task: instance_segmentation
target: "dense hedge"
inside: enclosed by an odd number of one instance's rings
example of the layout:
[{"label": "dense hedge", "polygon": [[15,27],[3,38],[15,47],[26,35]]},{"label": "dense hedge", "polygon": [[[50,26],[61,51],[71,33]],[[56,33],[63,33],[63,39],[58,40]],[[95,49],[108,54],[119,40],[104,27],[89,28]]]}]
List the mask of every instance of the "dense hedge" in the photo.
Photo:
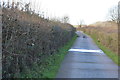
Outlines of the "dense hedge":
[{"label": "dense hedge", "polygon": [[73,28],[73,26],[67,23],[63,23],[51,21],[40,17],[36,14],[31,14],[27,12],[12,8],[3,8],[2,21],[3,24],[2,29],[2,48],[3,46],[2,53],[2,68],[3,78],[17,77],[18,74],[25,71],[27,69],[32,69],[34,63],[37,63],[40,67],[41,65],[41,69],[44,67],[42,66],[47,64],[43,62],[46,58],[46,56],[49,56],[55,53],[60,47],[64,45],[74,36],[75,28]]}]

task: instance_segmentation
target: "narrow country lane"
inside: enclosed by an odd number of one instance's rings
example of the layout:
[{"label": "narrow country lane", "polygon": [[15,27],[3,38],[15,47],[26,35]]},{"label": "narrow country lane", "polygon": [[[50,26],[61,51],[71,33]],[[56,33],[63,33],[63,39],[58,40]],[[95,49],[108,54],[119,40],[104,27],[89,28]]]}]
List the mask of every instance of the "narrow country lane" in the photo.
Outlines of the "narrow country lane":
[{"label": "narrow country lane", "polygon": [[60,68],[57,75],[56,74],[56,78],[118,78],[118,66],[108,57],[106,55],[102,50],[100,50],[90,37],[84,34],[83,32],[77,31],[76,33],[79,37],[77,38],[75,42],[71,48],[72,49],[69,49],[68,53],[65,57],[62,63],[61,64]]}]

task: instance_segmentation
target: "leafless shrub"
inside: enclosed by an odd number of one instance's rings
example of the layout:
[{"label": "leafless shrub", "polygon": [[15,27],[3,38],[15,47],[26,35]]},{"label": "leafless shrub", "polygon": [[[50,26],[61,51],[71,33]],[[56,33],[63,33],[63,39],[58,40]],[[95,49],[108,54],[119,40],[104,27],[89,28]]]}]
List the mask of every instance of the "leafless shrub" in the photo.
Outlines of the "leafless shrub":
[{"label": "leafless shrub", "polygon": [[11,5],[13,6],[9,9],[3,5],[4,9],[3,7],[2,22],[3,26],[2,27],[2,48],[3,46],[2,53],[2,61],[3,65],[2,76],[4,78],[10,78],[19,77],[18,74],[25,71],[27,69],[31,69],[34,63],[36,63],[41,66],[46,65],[44,62],[44,61],[46,58],[46,56],[49,56],[55,53],[59,48],[67,43],[74,35],[75,29],[70,24],[57,22],[47,20],[42,18],[36,14],[31,14],[29,8],[29,4],[26,4],[25,11],[23,10],[19,10],[19,9],[14,7],[14,4]]}]

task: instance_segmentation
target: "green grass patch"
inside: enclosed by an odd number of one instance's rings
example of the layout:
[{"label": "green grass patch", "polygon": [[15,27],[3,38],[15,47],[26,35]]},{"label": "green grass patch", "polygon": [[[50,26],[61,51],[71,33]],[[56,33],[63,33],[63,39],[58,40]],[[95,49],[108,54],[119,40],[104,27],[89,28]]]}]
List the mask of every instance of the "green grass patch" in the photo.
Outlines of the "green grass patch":
[{"label": "green grass patch", "polygon": [[48,60],[49,63],[50,61],[50,64],[47,69],[46,68],[43,72],[43,78],[55,78],[56,75],[60,67],[60,65],[63,60],[65,56],[68,52],[68,49],[70,49],[77,37],[77,35],[76,35],[72,38],[73,39],[69,41],[66,45],[59,49],[59,52],[51,56]]},{"label": "green grass patch", "polygon": [[[115,63],[120,66],[120,62],[118,62],[118,55],[117,55],[112,51],[100,43],[97,39],[97,35],[93,34],[91,35],[90,35],[96,44],[97,44],[100,49],[103,50],[104,53],[106,53],[106,55],[112,59],[114,63]],[[89,35],[90,34],[86,33],[87,34]]]}]

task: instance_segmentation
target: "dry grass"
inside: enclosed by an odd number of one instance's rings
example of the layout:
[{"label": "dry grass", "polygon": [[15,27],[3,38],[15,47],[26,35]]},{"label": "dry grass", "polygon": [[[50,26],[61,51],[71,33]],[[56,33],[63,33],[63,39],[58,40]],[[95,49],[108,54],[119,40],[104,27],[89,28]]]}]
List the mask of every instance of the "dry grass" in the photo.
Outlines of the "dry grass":
[{"label": "dry grass", "polygon": [[104,46],[108,48],[117,54],[118,54],[118,27],[117,23],[109,21],[105,22],[98,22],[94,24],[88,25],[87,27],[81,28],[83,31],[91,35],[94,35],[100,43],[104,45]]},{"label": "dry grass", "polygon": [[98,22],[94,24],[89,25],[86,27],[80,28],[80,30],[82,30],[93,38],[96,43],[106,54],[108,56],[117,64],[120,65],[120,62],[117,60],[120,58],[119,55],[118,51],[119,53],[118,41],[119,43],[118,39],[119,41],[118,36],[118,27],[117,23],[109,21],[105,22]]}]

